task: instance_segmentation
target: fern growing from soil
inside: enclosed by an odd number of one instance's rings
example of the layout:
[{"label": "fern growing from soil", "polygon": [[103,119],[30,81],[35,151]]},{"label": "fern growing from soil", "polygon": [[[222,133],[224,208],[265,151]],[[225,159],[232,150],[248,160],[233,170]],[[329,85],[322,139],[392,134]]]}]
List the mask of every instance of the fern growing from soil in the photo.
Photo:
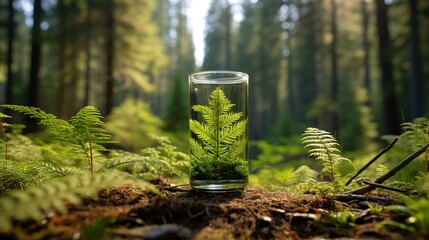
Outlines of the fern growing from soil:
[{"label": "fern growing from soil", "polygon": [[192,106],[193,111],[201,114],[205,122],[201,122],[191,119],[190,122],[190,129],[192,136],[190,139],[190,150],[192,159],[190,175],[192,179],[209,180],[236,179],[240,179],[247,178],[248,168],[248,164],[244,157],[245,151],[247,147],[247,142],[244,137],[247,127],[247,119],[241,120],[244,115],[240,112],[234,113],[231,109],[235,105],[228,99],[220,88],[217,88],[210,94],[208,106],[200,105],[196,105]]},{"label": "fern growing from soil", "polygon": [[106,130],[102,128],[103,124],[99,110],[91,106],[84,107],[74,116],[68,121],[58,119],[55,115],[46,113],[39,108],[13,105],[2,105],[2,106],[24,114],[34,118],[40,119],[40,124],[46,126],[49,133],[53,135],[54,139],[60,144],[65,144],[68,148],[69,156],[72,157],[79,156],[77,157],[85,156],[88,163],[89,170],[91,174],[94,172],[94,160],[97,156],[97,152],[105,150],[104,146],[102,144],[112,143],[111,137]]},{"label": "fern growing from soil", "polygon": [[[13,220],[26,220],[30,219],[39,220],[50,210],[64,211],[66,202],[79,203],[81,197],[92,196],[101,188],[119,186],[126,183],[160,194],[156,187],[145,180],[161,176],[184,175],[189,163],[189,156],[176,150],[171,144],[167,138],[159,138],[159,144],[153,148],[146,149],[139,153],[131,153],[119,150],[107,150],[102,144],[112,143],[110,136],[106,131],[99,112],[96,108],[88,106],[82,109],[68,121],[59,119],[54,115],[45,112],[38,108],[12,105],[3,105],[3,106],[38,119],[45,129],[54,139],[50,142],[44,142],[39,139],[34,140],[22,134],[19,130],[19,125],[13,125],[10,133],[3,132],[2,138],[7,136],[9,145],[8,158],[1,161],[0,176],[0,226],[0,231],[9,231]],[[6,144],[3,139],[0,145]]]},{"label": "fern growing from soil", "polygon": [[334,137],[329,132],[315,128],[307,128],[303,135],[302,142],[305,148],[309,148],[309,157],[315,157],[316,160],[322,161],[323,167],[321,174],[322,178],[333,184],[332,185],[334,192],[343,192],[343,187],[340,182],[341,174],[337,171],[338,166],[341,162],[345,160],[350,161],[344,157],[340,155],[339,145]]}]

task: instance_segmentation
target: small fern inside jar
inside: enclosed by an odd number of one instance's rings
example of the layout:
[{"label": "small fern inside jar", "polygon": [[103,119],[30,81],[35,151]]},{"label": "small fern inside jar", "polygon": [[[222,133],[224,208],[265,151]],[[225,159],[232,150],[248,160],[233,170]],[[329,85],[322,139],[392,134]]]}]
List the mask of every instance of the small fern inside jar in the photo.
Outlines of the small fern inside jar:
[{"label": "small fern inside jar", "polygon": [[240,72],[226,71],[207,71],[193,74],[189,76],[190,108],[190,120],[189,124],[190,132],[190,154],[191,158],[190,177],[190,184],[194,190],[203,191],[219,192],[232,191],[244,188],[248,181],[249,164],[248,159],[248,111],[247,107],[248,101],[248,75]]}]

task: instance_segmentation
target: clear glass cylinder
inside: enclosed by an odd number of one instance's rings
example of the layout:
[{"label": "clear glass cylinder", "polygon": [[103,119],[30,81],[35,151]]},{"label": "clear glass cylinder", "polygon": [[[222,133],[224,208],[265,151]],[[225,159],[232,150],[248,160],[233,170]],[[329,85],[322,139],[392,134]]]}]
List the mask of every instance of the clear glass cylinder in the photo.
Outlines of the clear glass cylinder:
[{"label": "clear glass cylinder", "polygon": [[226,71],[209,71],[196,73],[189,75],[190,111],[190,154],[191,158],[190,179],[190,184],[194,190],[204,191],[219,192],[232,191],[244,188],[248,181],[249,164],[248,157],[248,75],[240,72]]}]

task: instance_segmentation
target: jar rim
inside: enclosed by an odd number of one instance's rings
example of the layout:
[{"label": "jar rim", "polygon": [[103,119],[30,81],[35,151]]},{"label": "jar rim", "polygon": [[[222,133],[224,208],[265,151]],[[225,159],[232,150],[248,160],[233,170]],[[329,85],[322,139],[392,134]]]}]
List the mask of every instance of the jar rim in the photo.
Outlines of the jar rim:
[{"label": "jar rim", "polygon": [[248,80],[248,74],[241,72],[237,71],[221,70],[214,70],[210,71],[203,71],[194,73],[189,75],[189,81],[197,83],[206,83],[210,84],[221,83],[238,83],[247,82]]}]

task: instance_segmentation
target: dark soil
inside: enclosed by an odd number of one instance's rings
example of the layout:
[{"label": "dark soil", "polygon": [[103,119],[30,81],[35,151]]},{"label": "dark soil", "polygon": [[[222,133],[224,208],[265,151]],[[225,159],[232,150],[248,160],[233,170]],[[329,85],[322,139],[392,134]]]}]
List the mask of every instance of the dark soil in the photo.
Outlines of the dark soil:
[{"label": "dark soil", "polygon": [[[15,223],[13,235],[0,236],[1,239],[204,239],[327,239],[337,238],[350,239],[410,239],[409,233],[394,229],[379,228],[377,224],[384,220],[390,220],[403,221],[400,216],[393,213],[373,213],[359,201],[344,202],[313,195],[303,195],[295,196],[286,192],[270,192],[255,188],[248,187],[243,191],[231,193],[204,193],[191,191],[186,187],[173,187],[167,184],[160,184],[159,187],[166,197],[161,197],[149,192],[126,186],[117,189],[101,190],[97,200],[86,199],[83,204],[78,206],[70,205],[67,214],[50,213],[47,218],[40,222]],[[356,213],[353,218],[349,213]]]}]

